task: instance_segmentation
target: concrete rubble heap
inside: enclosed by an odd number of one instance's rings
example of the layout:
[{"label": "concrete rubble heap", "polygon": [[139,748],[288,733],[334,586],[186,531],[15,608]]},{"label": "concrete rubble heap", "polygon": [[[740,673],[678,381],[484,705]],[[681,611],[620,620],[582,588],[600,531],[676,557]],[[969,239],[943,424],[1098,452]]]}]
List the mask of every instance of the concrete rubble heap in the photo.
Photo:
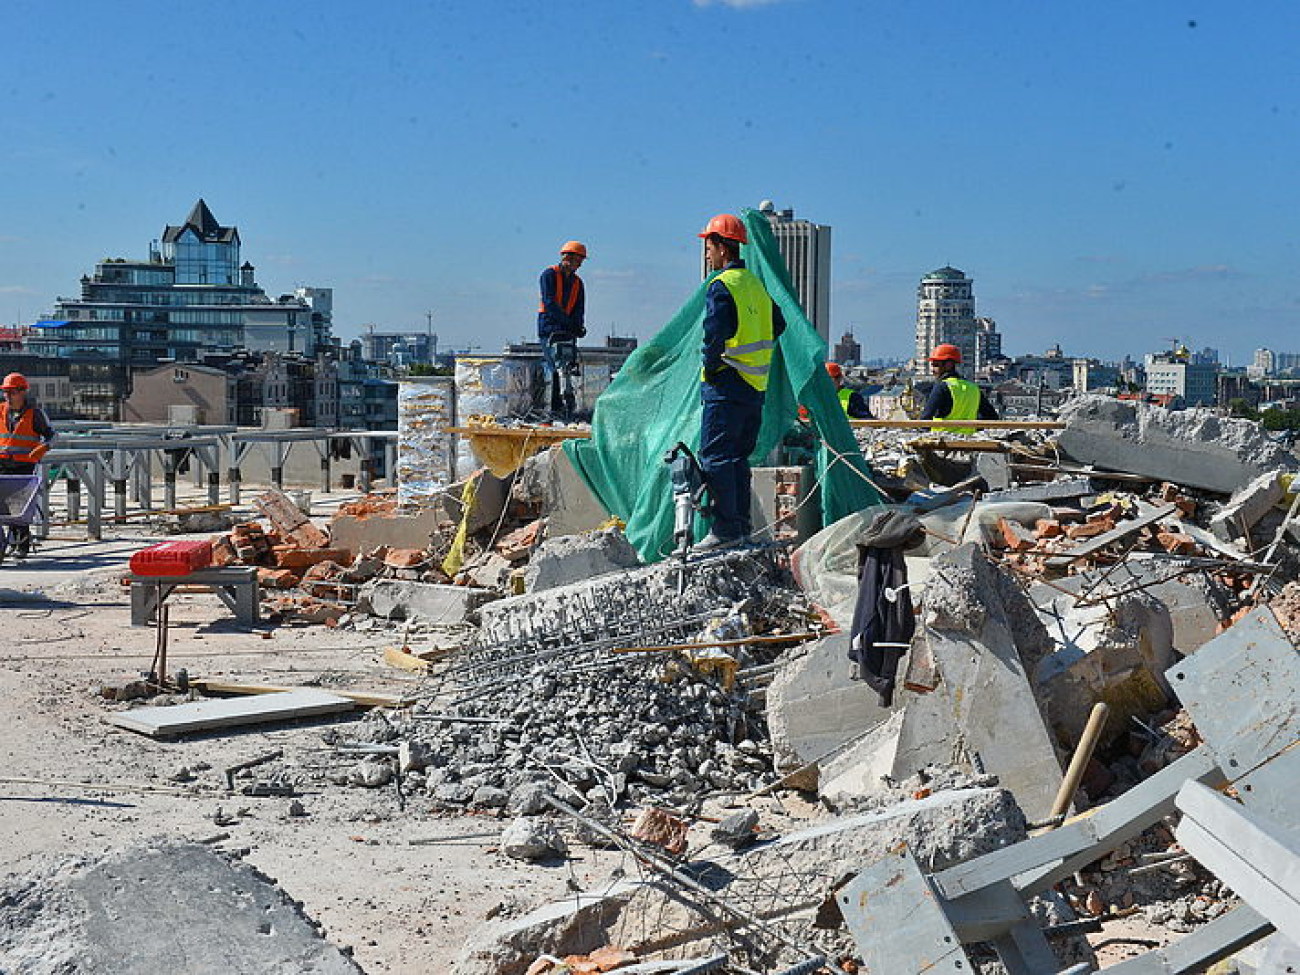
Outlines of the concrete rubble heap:
[{"label": "concrete rubble heap", "polygon": [[[346,667],[396,682],[401,694],[353,694],[344,701],[365,713],[284,731],[274,749],[226,771],[254,776],[250,796],[334,796],[365,805],[351,818],[368,823],[461,817],[485,829],[480,871],[513,873],[519,883],[466,939],[468,918],[445,939],[440,965],[466,975],[676,971],[880,972],[890,937],[952,903],[964,964],[979,972],[1105,970],[1119,927],[1158,946],[1255,902],[1187,854],[1174,794],[1185,780],[1221,785],[1239,780],[1198,763],[1215,744],[1200,687],[1179,682],[1202,661],[1282,661],[1300,635],[1300,464],[1255,424],[1081,396],[1062,412],[1063,430],[996,430],[953,446],[951,433],[857,430],[889,507],[917,518],[926,537],[903,553],[909,583],[883,598],[912,600],[917,623],[890,700],[860,681],[848,659],[859,589],[859,542],[880,509],[857,512],[790,546],[748,547],[644,565],[558,449],[543,450],[506,479],[482,472],[406,510],[390,490],[349,502],[324,525],[277,490],[257,497],[256,514],[214,540],[217,565],[256,565],[272,622],[319,624],[382,640],[382,664],[353,654]],[[49,913],[35,896],[64,882],[12,879],[0,906],[0,959],[34,957],[42,934],[76,926]],[[1015,868],[1020,851],[1086,833],[1089,825],[1115,842],[1076,861],[1008,907],[1032,871]],[[194,703],[199,692],[150,679],[100,709]],[[569,894],[547,903],[529,880],[564,865]],[[180,848],[198,877],[231,866],[208,852]],[[304,952],[322,951],[317,971],[347,971],[351,961],[307,937]],[[1173,790],[1114,827],[1110,819],[1175,778]],[[871,913],[901,892],[920,892],[894,916]],[[334,694],[346,677],[322,667],[312,686]],[[1017,936],[972,936],[1012,914]],[[1012,948],[1038,953],[1039,968],[1006,963]],[[173,783],[204,786],[199,762]],[[1291,957],[1283,928],[1268,957]],[[62,892],[42,904],[73,904]]]}]

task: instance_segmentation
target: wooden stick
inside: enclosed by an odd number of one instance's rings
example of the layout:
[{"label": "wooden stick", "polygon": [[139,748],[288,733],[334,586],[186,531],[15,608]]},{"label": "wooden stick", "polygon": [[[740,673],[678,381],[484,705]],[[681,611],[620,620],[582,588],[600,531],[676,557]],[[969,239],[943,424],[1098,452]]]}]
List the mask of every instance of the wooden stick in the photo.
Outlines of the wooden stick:
[{"label": "wooden stick", "polygon": [[1094,706],[1054,802],[1049,818],[1063,817],[1071,804],[1075,792],[1090,760],[1109,712],[1109,706],[1100,702]]},{"label": "wooden stick", "polygon": [[1054,421],[986,420],[926,420],[912,419],[900,420],[878,419],[851,419],[850,424],[854,427],[894,429],[929,429],[935,427],[956,428],[973,430],[986,429],[1021,430],[1056,430],[1065,428],[1065,423]]}]

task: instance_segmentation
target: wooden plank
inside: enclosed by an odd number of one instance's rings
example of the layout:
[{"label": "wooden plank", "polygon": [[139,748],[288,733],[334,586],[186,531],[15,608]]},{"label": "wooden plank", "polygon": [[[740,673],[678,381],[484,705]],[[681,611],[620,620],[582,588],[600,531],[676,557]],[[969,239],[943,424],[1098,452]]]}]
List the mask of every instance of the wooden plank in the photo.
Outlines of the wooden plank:
[{"label": "wooden plank", "polygon": [[[207,694],[246,695],[263,695],[303,689],[286,686],[234,683],[224,682],[202,678],[191,678],[189,684]],[[336,696],[345,698],[360,706],[369,707],[407,707],[414,703],[414,697],[373,692],[355,692],[336,689],[330,692]]]},{"label": "wooden plank", "polygon": [[850,423],[852,427],[895,429],[928,429],[938,426],[973,430],[984,429],[1023,430],[1056,430],[1065,428],[1065,423],[1054,421],[1001,420],[929,420],[911,419],[901,420],[879,419],[851,419]]},{"label": "wooden plank", "polygon": [[342,696],[314,689],[301,689],[258,696],[193,702],[188,704],[162,707],[147,707],[105,715],[104,720],[109,724],[155,737],[173,736],[193,732],[345,712],[356,708],[356,702]]},{"label": "wooden plank", "polygon": [[1092,539],[1073,551],[1047,559],[1046,564],[1052,568],[1063,568],[1091,555],[1107,546],[1165,518],[1175,515],[1179,510],[1177,504],[1170,504],[1154,510],[1136,519],[1123,522],[1115,528]]}]

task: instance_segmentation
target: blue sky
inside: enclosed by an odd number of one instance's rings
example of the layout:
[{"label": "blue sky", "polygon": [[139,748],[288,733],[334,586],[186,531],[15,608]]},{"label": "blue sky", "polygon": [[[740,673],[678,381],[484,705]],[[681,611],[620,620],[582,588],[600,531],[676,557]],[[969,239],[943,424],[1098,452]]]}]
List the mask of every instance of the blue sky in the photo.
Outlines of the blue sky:
[{"label": "blue sky", "polygon": [[305,284],[335,288],[336,333],[349,337],[371,322],[384,329],[422,328],[430,309],[443,346],[497,348],[534,330],[537,274],[566,238],[586,240],[591,332],[651,336],[699,281],[698,229],[711,214],[770,200],[833,228],[832,333],[852,329],[869,357],[910,353],[918,278],[947,263],[974,277],[978,313],[996,318],[1011,355],[1060,343],[1068,354],[1116,357],[1167,347],[1172,336],[1243,362],[1258,345],[1300,352],[1300,293],[1294,280],[1300,207],[1300,4],[1272,2],[917,3],[729,0],[582,3],[380,2],[68,3],[7,0],[1,7],[0,324],[33,320],[105,257],[142,257],[167,223],[179,223],[201,195],[222,223],[237,225],[260,284],[274,295]]}]

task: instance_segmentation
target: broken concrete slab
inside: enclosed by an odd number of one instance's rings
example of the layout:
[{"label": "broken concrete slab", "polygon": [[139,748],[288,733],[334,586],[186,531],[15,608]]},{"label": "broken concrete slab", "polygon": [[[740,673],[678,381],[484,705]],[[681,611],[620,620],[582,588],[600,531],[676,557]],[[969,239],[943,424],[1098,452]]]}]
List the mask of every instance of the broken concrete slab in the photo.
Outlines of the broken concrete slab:
[{"label": "broken concrete slab", "polygon": [[1254,421],[1222,417],[1206,408],[1171,411],[1152,405],[1128,402],[1100,396],[1081,396],[1063,406],[1058,418],[1067,425],[1057,438],[1060,449],[1074,460],[1106,469],[1142,475],[1228,495],[1261,475],[1276,469],[1295,471],[1300,462]]},{"label": "broken concrete slab", "polygon": [[[876,693],[864,682],[851,680],[848,632],[840,632],[808,644],[798,652],[784,657],[767,692],[766,712],[777,771],[788,774],[822,760],[835,749],[859,737],[888,718],[890,711],[880,706]],[[818,770],[814,767],[786,783],[792,788],[810,791],[818,787]]]},{"label": "broken concrete slab", "polygon": [[108,724],[156,737],[168,737],[192,732],[340,713],[354,709],[357,705],[354,700],[307,687],[300,690],[251,695],[228,699],[198,701],[181,705],[140,708],[108,714],[103,718]]},{"label": "broken concrete slab", "polygon": [[376,513],[363,517],[346,514],[337,515],[330,523],[332,544],[356,553],[371,551],[382,546],[394,548],[416,546],[423,547],[437,532],[441,513],[434,509],[424,509],[410,514]]},{"label": "broken concrete slab", "polygon": [[1210,519],[1209,528],[1216,536],[1225,541],[1233,541],[1246,533],[1287,496],[1283,480],[1283,471],[1276,470],[1264,474],[1234,492],[1230,500]]},{"label": "broken concrete slab", "polygon": [[1102,748],[1133,727],[1132,719],[1164,709],[1172,693],[1163,672],[1174,663],[1173,627],[1168,608],[1152,594],[1140,591],[1107,596],[1108,583],[1091,594],[1097,601],[1082,605],[1072,596],[1060,594],[1040,608],[1039,614],[1058,649],[1041,660],[1032,675],[1036,689],[1059,742],[1076,745],[1094,704],[1105,703],[1111,710],[1099,743]]},{"label": "broken concrete slab", "polygon": [[[855,874],[863,864],[904,842],[924,861],[950,866],[1025,837],[1025,817],[1005,789],[967,788],[939,792],[920,799],[906,799],[875,812],[839,817],[739,853],[684,865],[689,875],[727,902],[742,906],[765,921],[778,921],[817,908],[829,897],[836,883]],[[518,918],[488,927],[470,939],[456,964],[456,975],[521,975],[540,952],[561,956],[588,952],[603,944],[615,944],[646,959],[691,957],[701,944],[732,924],[698,896],[665,878],[651,882],[616,884],[598,898],[580,894]],[[762,965],[763,970],[777,970],[793,962],[776,954]]]},{"label": "broken concrete slab", "polygon": [[613,527],[583,534],[548,537],[534,554],[524,574],[526,592],[537,592],[575,583],[611,572],[640,566],[642,561],[621,530]]},{"label": "broken concrete slab", "polygon": [[408,580],[377,579],[364,584],[359,593],[359,605],[367,608],[372,615],[390,619],[411,619],[433,624],[456,624],[465,622],[467,616],[495,597],[489,590]]},{"label": "broken concrete slab", "polygon": [[1049,503],[1083,497],[1094,493],[1095,489],[1089,477],[1063,477],[1053,481],[992,491],[985,495],[982,500],[986,502],[1003,502],[1020,501]]},{"label": "broken concrete slab", "polygon": [[941,679],[933,692],[918,693],[905,689],[899,699],[907,712],[900,731],[893,776],[901,779],[931,765],[961,764],[997,775],[1002,785],[1012,792],[1031,820],[1048,817],[1063,774],[1028,676],[1052,647],[1047,634],[1016,582],[995,566],[973,545],[965,545],[936,559],[926,593],[924,618],[926,637]]},{"label": "broken concrete slab", "polygon": [[558,445],[540,452],[528,459],[518,473],[515,491],[517,497],[540,502],[543,516],[547,519],[548,533],[552,538],[595,530],[610,521],[610,515],[574,467],[565,450]]},{"label": "broken concrete slab", "polygon": [[[510,477],[498,478],[485,468],[472,475],[476,480],[474,502],[466,524],[468,533],[472,534],[497,524],[509,499],[512,481]],[[441,502],[438,508],[443,519],[459,524],[464,516],[464,506],[461,500],[467,479],[450,486],[439,497]]]},{"label": "broken concrete slab", "polygon": [[[1229,594],[1208,570],[1196,568],[1184,560],[1156,559],[1136,553],[1117,565],[1061,578],[1051,585],[1035,584],[1029,588],[1029,597],[1041,614],[1058,612],[1051,607],[1054,601],[1068,593],[1079,595],[1105,584],[1105,594],[1141,591],[1160,601],[1167,610],[1172,628],[1172,646],[1176,653],[1187,657],[1218,634],[1231,615],[1232,608]],[[1044,617],[1044,624],[1051,628],[1051,623]]]},{"label": "broken concrete slab", "polygon": [[313,975],[360,975],[361,969],[345,954],[322,937],[315,923],[273,882],[246,864],[233,862],[203,845],[171,845],[148,849],[136,849],[99,860],[67,863],[47,873],[9,878],[0,892],[6,907],[0,927],[0,951],[9,970],[31,974],[80,971],[113,972],[122,975],[151,975],[158,972],[184,972],[190,975],[250,975],[273,972],[309,972]]}]

